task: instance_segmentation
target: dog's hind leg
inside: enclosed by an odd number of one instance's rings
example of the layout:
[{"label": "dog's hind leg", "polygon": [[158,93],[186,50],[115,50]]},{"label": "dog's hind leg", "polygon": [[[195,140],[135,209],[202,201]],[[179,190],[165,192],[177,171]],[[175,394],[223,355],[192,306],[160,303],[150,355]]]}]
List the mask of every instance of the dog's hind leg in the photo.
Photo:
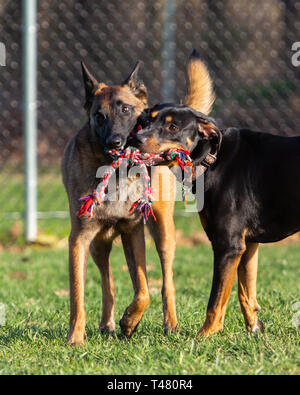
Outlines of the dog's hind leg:
[{"label": "dog's hind leg", "polygon": [[96,264],[99,269],[101,275],[102,287],[102,315],[99,327],[101,332],[105,332],[112,333],[115,331],[115,320],[114,316],[115,296],[115,290],[114,283],[109,257],[111,251],[112,245],[112,241],[104,241],[96,236],[91,245],[90,250],[92,256]]},{"label": "dog's hind leg", "polygon": [[146,270],[145,248],[144,231],[144,227],[141,220],[138,225],[131,229],[121,234],[123,246],[128,266],[134,289],[134,298],[131,304],[127,307],[121,320],[120,321],[120,326],[123,334],[129,337],[134,333],[142,317],[145,310],[150,302]]},{"label": "dog's hind leg", "polygon": [[226,237],[225,233],[218,236],[219,243],[217,245],[213,241],[214,255],[214,270],[212,288],[207,309],[206,320],[198,335],[206,337],[212,334],[223,330],[224,320],[227,305],[231,291],[237,272],[238,267],[242,256],[246,249],[243,235],[242,240],[238,240],[228,235]]},{"label": "dog's hind leg", "polygon": [[253,332],[260,331],[264,330],[262,322],[258,320],[256,312],[260,310],[260,307],[257,302],[256,295],[257,265],[258,267],[258,251],[259,243],[248,243],[246,247],[247,248],[245,252],[242,257],[238,270],[238,292],[241,308],[243,313],[246,326],[247,330]]},{"label": "dog's hind leg", "polygon": [[70,328],[68,338],[68,345],[82,345],[86,337],[85,328],[86,322],[84,304],[84,292],[85,286],[86,270],[89,248],[91,241],[95,235],[95,232],[89,231],[81,232],[72,230],[69,239],[69,269],[70,291]]}]

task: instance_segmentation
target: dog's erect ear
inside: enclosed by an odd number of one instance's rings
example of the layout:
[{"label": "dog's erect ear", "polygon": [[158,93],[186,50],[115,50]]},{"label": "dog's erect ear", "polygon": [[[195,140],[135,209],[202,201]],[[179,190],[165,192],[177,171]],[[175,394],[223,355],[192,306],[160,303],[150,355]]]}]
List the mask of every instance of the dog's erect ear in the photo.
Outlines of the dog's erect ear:
[{"label": "dog's erect ear", "polygon": [[138,73],[140,65],[140,62],[138,61],[129,75],[122,83],[123,86],[126,85],[130,88],[134,95],[146,105],[147,105],[147,90],[143,82],[138,79]]},{"label": "dog's erect ear", "polygon": [[81,61],[82,73],[85,89],[85,101],[84,108],[88,111],[89,111],[92,103],[92,99],[93,95],[98,88],[99,87],[99,83],[97,81],[88,70],[84,63],[82,62]]},{"label": "dog's erect ear", "polygon": [[207,68],[205,64],[201,61],[200,56],[196,50],[194,49],[189,59],[187,67],[188,87],[187,95],[184,100],[184,104],[204,114],[208,115],[210,112],[215,99],[215,96],[213,90],[213,84]]},{"label": "dog's erect ear", "polygon": [[127,78],[123,81],[122,85],[128,85],[129,87],[134,86],[134,85],[138,80],[138,73],[140,66],[140,61],[137,61],[134,67]]}]

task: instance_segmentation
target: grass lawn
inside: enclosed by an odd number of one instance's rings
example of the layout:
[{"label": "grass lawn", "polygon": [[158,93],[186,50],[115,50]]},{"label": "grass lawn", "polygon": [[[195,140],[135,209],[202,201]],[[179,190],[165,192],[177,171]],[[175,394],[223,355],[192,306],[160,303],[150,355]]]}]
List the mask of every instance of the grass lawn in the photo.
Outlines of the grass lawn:
[{"label": "grass lawn", "polygon": [[[53,238],[64,241],[58,248],[25,247],[22,221],[9,216],[9,212],[24,211],[23,197],[24,193],[22,174],[16,174],[8,178],[0,174],[0,182],[4,186],[0,219],[0,302],[6,307],[6,324],[0,327],[0,374],[256,374],[300,374],[300,330],[293,326],[292,318],[295,313],[291,306],[300,299],[300,244],[261,246],[258,285],[258,300],[263,309],[259,314],[265,325],[265,334],[246,334],[237,296],[237,285],[235,284],[227,311],[224,332],[207,339],[199,339],[195,336],[204,320],[212,279],[212,255],[210,246],[190,242],[200,231],[199,218],[194,213],[187,217],[175,216],[176,228],[180,233],[180,242],[177,247],[174,274],[177,293],[177,307],[180,331],[173,335],[165,336],[162,329],[161,276],[160,264],[153,244],[148,241],[147,258],[151,303],[137,331],[130,340],[120,340],[119,336],[102,336],[98,331],[101,308],[101,290],[99,273],[93,262],[89,262],[86,292],[87,329],[88,339],[85,346],[76,348],[66,346],[69,312],[67,252],[65,245],[65,240],[69,232],[69,219],[39,219],[39,237],[54,246]],[[67,211],[67,199],[57,170],[40,172],[39,181],[39,211]],[[116,323],[120,318],[134,294],[121,245],[115,244],[111,257],[116,287]],[[177,209],[182,210],[182,204],[178,203]],[[121,332],[117,326],[117,335]]]},{"label": "grass lawn", "polygon": [[[48,236],[55,237],[59,240],[68,237],[70,229],[68,214],[68,203],[67,196],[62,183],[61,175],[59,169],[50,167],[49,169],[39,169],[38,186],[38,211],[44,214],[51,212],[66,212],[66,218],[54,218],[52,217],[40,218],[38,222],[39,233],[38,238],[43,241]],[[24,176],[20,171],[16,172],[11,171],[7,173],[0,173],[0,185],[5,186],[0,197],[0,251],[2,246],[6,247],[12,245],[25,246],[24,233],[24,226],[23,217],[19,218],[20,214],[25,212],[25,202]],[[199,231],[200,222],[197,214],[191,214],[188,219],[175,213],[176,229],[182,229],[184,235],[188,235],[194,231]],[[183,202],[176,202],[176,211],[182,211],[184,208]],[[17,211],[18,216],[14,217]]]},{"label": "grass lawn", "polygon": [[[6,305],[6,324],[0,328],[0,374],[300,374],[300,332],[292,325],[292,304],[300,299],[300,245],[261,247],[258,286],[258,300],[263,309],[259,315],[265,325],[265,334],[246,334],[237,296],[237,285],[235,284],[227,311],[224,332],[203,340],[197,339],[196,334],[205,317],[205,311],[210,289],[212,273],[212,254],[209,246],[199,245],[192,247],[178,246],[174,270],[180,331],[174,335],[164,336],[162,329],[162,314],[160,290],[161,284],[161,273],[158,258],[152,244],[147,246],[151,303],[137,331],[130,340],[121,340],[116,336],[101,335],[97,330],[101,307],[101,297],[100,278],[96,267],[91,260],[88,267],[86,294],[87,328],[88,340],[83,347],[74,348],[66,345],[69,312],[67,254],[66,249],[45,249],[29,248],[16,252],[1,251],[0,256],[0,301]],[[116,322],[120,319],[133,294],[129,274],[126,270],[122,247],[116,244],[112,253],[112,264],[116,286]],[[118,326],[116,334],[121,334]]]}]

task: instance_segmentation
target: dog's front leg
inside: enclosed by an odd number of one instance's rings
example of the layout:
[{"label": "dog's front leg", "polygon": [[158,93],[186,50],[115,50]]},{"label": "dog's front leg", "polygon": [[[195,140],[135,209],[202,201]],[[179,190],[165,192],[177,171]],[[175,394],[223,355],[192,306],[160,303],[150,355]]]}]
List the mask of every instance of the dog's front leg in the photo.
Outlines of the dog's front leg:
[{"label": "dog's front leg", "polygon": [[165,333],[175,331],[177,326],[176,301],[176,296],[173,278],[173,263],[175,255],[176,244],[175,233],[175,227],[173,218],[174,208],[174,201],[166,202],[161,202],[157,201],[153,203],[153,208],[157,221],[149,220],[149,228],[154,239],[161,263],[163,277],[162,296],[163,301],[164,329]]},{"label": "dog's front leg", "polygon": [[84,290],[85,286],[86,270],[89,248],[91,241],[95,235],[95,232],[88,231],[86,232],[79,232],[72,230],[69,239],[69,271],[70,293],[70,326],[68,338],[68,345],[83,345],[86,337],[85,329],[86,317],[85,319],[84,298]]},{"label": "dog's front leg", "polygon": [[126,234],[125,232],[121,234],[123,246],[127,262],[128,267],[132,281],[134,290],[134,297],[132,303],[127,307],[121,320],[120,321],[120,326],[123,334],[129,337],[134,333],[142,317],[145,310],[150,302],[146,270],[145,248],[144,231],[144,227],[141,220],[138,225],[131,229]]},{"label": "dog's front leg", "polygon": [[151,233],[154,239],[161,263],[163,277],[162,296],[163,301],[164,329],[165,333],[175,331],[177,326],[176,299],[175,288],[173,278],[173,263],[175,255],[176,243],[174,217],[174,211],[176,186],[175,177],[171,171],[166,167],[158,166],[152,172],[151,182],[154,192],[155,200],[153,203],[153,210],[156,218],[156,222],[150,217],[148,225]]},{"label": "dog's front leg", "polygon": [[102,289],[102,316],[99,327],[100,331],[105,333],[113,333],[115,330],[115,320],[114,316],[115,296],[115,290],[114,281],[109,258],[112,246],[112,241],[103,241],[100,236],[97,235],[93,241],[90,248],[91,254],[96,264],[99,269],[101,275]]}]

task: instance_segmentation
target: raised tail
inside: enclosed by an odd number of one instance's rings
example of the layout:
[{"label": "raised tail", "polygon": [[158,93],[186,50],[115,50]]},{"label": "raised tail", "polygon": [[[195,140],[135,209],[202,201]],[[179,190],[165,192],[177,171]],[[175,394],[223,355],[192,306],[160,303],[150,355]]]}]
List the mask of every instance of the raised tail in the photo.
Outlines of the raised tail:
[{"label": "raised tail", "polygon": [[209,114],[212,108],[213,104],[215,100],[215,95],[213,89],[213,83],[207,68],[203,61],[202,61],[198,52],[194,49],[189,59],[187,67],[188,87],[187,95],[184,100],[184,104],[194,109],[207,115]]}]

